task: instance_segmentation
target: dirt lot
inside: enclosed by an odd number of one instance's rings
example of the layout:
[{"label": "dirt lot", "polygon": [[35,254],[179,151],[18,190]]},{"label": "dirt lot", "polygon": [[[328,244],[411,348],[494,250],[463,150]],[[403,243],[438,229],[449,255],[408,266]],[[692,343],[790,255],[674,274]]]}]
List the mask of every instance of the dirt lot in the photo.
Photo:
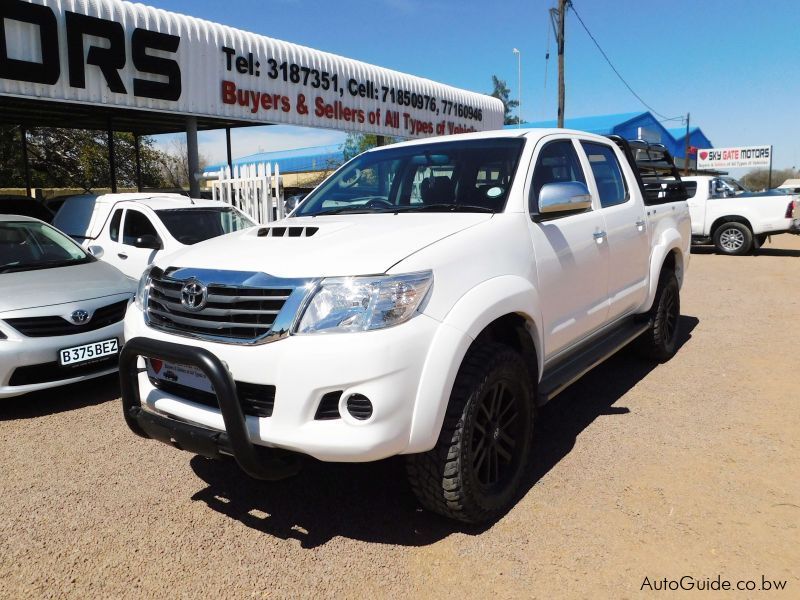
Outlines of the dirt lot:
[{"label": "dirt lot", "polygon": [[542,410],[538,424],[537,459],[526,494],[503,519],[485,528],[458,527],[419,510],[407,487],[399,459],[371,465],[311,465],[296,479],[274,484],[252,482],[228,464],[211,462],[135,436],[124,427],[114,379],[0,402],[0,597],[260,597],[365,596],[479,598],[638,597],[646,576],[652,582],[683,577],[737,580],[788,580],[786,592],[734,592],[733,597],[800,597],[800,383],[800,238],[780,235],[757,256],[725,257],[702,251],[694,254],[683,296],[684,345],[671,363],[653,367],[626,351],[596,369]]}]

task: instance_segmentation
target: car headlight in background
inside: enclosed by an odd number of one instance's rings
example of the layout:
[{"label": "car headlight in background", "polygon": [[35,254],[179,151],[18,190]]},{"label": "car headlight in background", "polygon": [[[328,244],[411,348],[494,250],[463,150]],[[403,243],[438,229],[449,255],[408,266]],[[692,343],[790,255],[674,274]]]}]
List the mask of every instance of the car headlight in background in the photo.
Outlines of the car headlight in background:
[{"label": "car headlight in background", "polygon": [[433,280],[433,275],[430,271],[409,274],[365,277],[324,278],[307,306],[296,330],[297,334],[357,332],[380,329],[400,324],[411,318],[428,292]]},{"label": "car headlight in background", "polygon": [[135,298],[135,306],[141,310],[144,310],[144,299],[150,284],[150,274],[153,267],[152,264],[145,269],[141,278],[140,278]]}]

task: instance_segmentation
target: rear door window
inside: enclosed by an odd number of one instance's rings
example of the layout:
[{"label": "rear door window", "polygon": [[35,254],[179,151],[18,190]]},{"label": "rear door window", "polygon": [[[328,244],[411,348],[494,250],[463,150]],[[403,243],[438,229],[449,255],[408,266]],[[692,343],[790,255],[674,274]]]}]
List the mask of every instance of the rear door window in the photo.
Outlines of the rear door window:
[{"label": "rear door window", "polygon": [[622,174],[619,162],[613,149],[606,145],[583,141],[581,144],[587,156],[595,181],[601,205],[604,208],[624,203],[628,200],[629,196],[626,182]]},{"label": "rear door window", "polygon": [[122,221],[123,209],[117,209],[112,217],[109,227],[109,235],[111,240],[115,242],[119,242],[119,234],[121,222]]}]

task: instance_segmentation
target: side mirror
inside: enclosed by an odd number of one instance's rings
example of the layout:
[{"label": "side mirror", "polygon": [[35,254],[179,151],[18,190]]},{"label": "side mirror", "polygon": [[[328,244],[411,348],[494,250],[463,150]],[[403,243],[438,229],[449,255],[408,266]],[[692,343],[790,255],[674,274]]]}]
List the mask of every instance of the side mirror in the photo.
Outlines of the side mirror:
[{"label": "side mirror", "polygon": [[587,186],[583,183],[571,181],[551,183],[543,185],[539,193],[538,204],[540,220],[552,217],[581,212],[591,208],[592,200]]},{"label": "side mirror", "polygon": [[104,250],[101,246],[97,245],[92,245],[87,248],[88,253],[98,259],[102,258],[103,254],[104,254]]},{"label": "side mirror", "polygon": [[137,248],[159,250],[163,249],[163,245],[159,237],[155,235],[145,235],[135,239],[133,246]]}]

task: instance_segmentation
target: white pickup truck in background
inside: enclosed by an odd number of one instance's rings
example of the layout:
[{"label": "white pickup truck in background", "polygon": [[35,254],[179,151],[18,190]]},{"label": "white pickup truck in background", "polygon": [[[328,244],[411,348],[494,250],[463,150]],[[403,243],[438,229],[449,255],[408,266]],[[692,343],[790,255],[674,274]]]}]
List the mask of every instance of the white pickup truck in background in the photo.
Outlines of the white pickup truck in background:
[{"label": "white pickup truck in background", "polygon": [[690,222],[680,178],[665,185],[642,178],[628,142],[576,131],[540,129],[496,131],[413,141],[367,151],[347,163],[310,194],[287,219],[201,243],[155,261],[140,282],[136,300],[127,311],[120,367],[124,417],[134,433],[213,458],[233,457],[253,477],[273,480],[296,472],[302,453],[324,461],[371,461],[406,454],[409,480],[423,507],[466,522],[486,521],[503,513],[515,499],[531,458],[535,409],[624,345],[636,341],[642,353],[660,362],[669,359],[679,346],[680,290],[689,260]]},{"label": "white pickup truck in background", "polygon": [[783,192],[751,192],[731,177],[709,176],[683,176],[682,179],[689,195],[688,203],[691,216],[693,244],[713,244],[719,252],[732,255],[742,255],[758,249],[766,240],[766,236],[795,231],[797,214],[797,197]]},{"label": "white pickup truck in background", "polygon": [[88,194],[68,198],[55,216],[54,225],[74,239],[95,257],[113,265],[130,278],[138,281],[145,269],[158,256],[171,253],[190,245],[234,231],[252,227],[256,224],[237,209],[220,201],[193,199],[179,194],[159,193],[122,193],[98,195]]}]

